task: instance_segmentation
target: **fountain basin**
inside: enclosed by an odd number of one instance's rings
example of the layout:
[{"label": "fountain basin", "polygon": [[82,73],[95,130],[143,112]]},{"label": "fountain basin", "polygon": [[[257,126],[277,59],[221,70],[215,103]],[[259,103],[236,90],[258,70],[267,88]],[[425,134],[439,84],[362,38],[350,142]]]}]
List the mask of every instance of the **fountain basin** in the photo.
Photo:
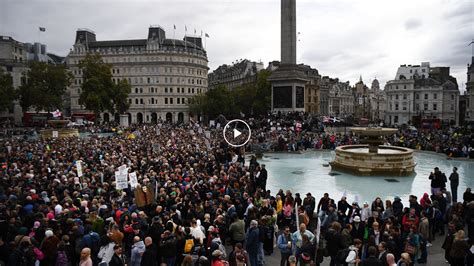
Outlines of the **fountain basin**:
[{"label": "fountain basin", "polygon": [[358,175],[381,175],[402,176],[411,175],[414,171],[416,165],[413,158],[413,150],[407,148],[392,146],[378,146],[378,153],[369,152],[369,145],[347,145],[337,147],[335,151],[336,155],[334,161],[330,162],[332,169],[348,172]]}]

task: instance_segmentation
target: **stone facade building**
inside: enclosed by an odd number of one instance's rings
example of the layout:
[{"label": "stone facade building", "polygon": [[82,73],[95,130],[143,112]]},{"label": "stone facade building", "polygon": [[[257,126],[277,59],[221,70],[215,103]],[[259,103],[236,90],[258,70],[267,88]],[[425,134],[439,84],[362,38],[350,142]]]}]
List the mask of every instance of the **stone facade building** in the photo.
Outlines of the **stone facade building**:
[{"label": "stone facade building", "polygon": [[[47,48],[46,45],[39,43],[24,43],[16,40],[9,36],[0,36],[0,68],[1,68],[12,76],[13,86],[17,90],[22,84],[22,79],[29,69],[28,64],[33,61],[47,62],[53,64],[62,64],[65,58],[47,52]],[[23,111],[31,111],[29,110],[23,110],[16,100],[9,110],[0,111],[0,122],[7,122],[11,124],[22,125]]]},{"label": "stone facade building", "polygon": [[439,119],[444,123],[449,123],[458,124],[458,113],[459,91],[456,79],[449,75],[449,67],[435,67],[429,69],[429,73],[425,78],[418,76],[413,76],[410,80],[399,76],[394,80],[388,81],[385,86],[386,100],[387,98],[385,122],[391,125],[412,124],[418,124],[424,119]]},{"label": "stone facade building", "polygon": [[265,68],[262,62],[255,62],[245,59],[231,65],[222,65],[208,75],[209,89],[213,89],[221,85],[226,86],[228,90],[233,90],[238,87],[247,84],[256,82],[257,78],[257,73],[261,70]]},{"label": "stone facade building", "polygon": [[[160,120],[171,122],[186,122],[195,115],[189,112],[188,104],[193,96],[207,91],[208,83],[208,59],[200,37],[191,37],[185,36],[182,40],[168,39],[163,29],[158,26],[151,26],[148,31],[148,37],[144,39],[98,41],[94,32],[87,29],[78,29],[76,33],[76,40],[67,58],[67,63],[75,78],[69,89],[71,112],[72,117],[91,115],[79,103],[79,97],[81,92],[82,74],[78,65],[80,60],[84,59],[87,53],[100,53],[105,63],[111,64],[112,68],[113,82],[126,79],[133,88],[128,98],[130,107],[127,113],[129,123],[143,123],[156,122]],[[112,114],[108,112],[103,112],[100,117],[103,122],[112,121],[119,121],[119,114]]]},{"label": "stone facade building", "polygon": [[341,82],[336,78],[332,84],[329,91],[328,103],[328,107],[329,115],[337,117],[346,118],[352,116],[354,112],[354,97],[349,82],[344,82],[346,83]]}]

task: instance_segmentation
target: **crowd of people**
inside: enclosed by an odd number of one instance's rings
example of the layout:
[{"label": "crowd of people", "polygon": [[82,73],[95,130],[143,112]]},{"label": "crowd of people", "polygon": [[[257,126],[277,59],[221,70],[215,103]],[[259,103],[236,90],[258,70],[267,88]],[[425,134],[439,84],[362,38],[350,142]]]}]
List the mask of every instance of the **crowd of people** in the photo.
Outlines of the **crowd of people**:
[{"label": "crowd of people", "polygon": [[[38,139],[6,138],[0,140],[1,179],[0,194],[0,265],[179,265],[263,265],[268,256],[281,256],[281,265],[318,265],[324,260],[329,260],[331,265],[410,265],[429,262],[427,249],[435,238],[444,233],[446,258],[452,265],[462,265],[473,258],[470,249],[474,239],[474,196],[469,189],[458,203],[441,183],[446,184],[442,176],[435,171],[432,178],[437,188],[419,198],[410,195],[409,206],[404,206],[400,198],[383,202],[380,197],[370,202],[350,202],[344,197],[337,201],[326,194],[318,202],[310,192],[304,197],[289,190],[270,191],[266,189],[267,171],[254,157],[249,159],[244,148],[232,148],[223,141],[219,131],[196,125],[174,125],[161,123],[157,125],[134,125],[127,129],[112,129],[116,134],[105,137]],[[253,137],[252,143],[262,143],[275,138],[284,150],[315,147],[316,140],[303,123],[302,128],[270,120],[251,121],[252,128],[261,127]],[[121,184],[117,178],[122,171],[130,177],[125,187],[118,189]],[[334,137],[335,144],[357,141],[356,137],[347,136],[342,139]],[[261,123],[269,123],[266,131]]]}]

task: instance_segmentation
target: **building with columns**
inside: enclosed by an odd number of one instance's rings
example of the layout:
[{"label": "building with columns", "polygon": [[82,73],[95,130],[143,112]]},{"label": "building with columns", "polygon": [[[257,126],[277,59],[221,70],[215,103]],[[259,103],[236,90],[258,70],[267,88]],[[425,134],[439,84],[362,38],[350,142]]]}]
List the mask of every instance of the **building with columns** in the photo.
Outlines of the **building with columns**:
[{"label": "building with columns", "polygon": [[[81,92],[82,74],[78,64],[89,53],[100,53],[105,63],[111,64],[114,83],[124,79],[128,81],[132,89],[128,98],[130,107],[127,113],[129,123],[152,123],[161,120],[171,122],[186,122],[197,115],[190,113],[188,104],[193,96],[207,91],[208,83],[208,64],[207,53],[203,47],[201,38],[185,36],[183,40],[171,39],[166,38],[166,32],[159,26],[150,26],[148,30],[148,37],[144,39],[118,40],[97,41],[95,33],[88,29],[78,29],[76,33],[76,40],[66,59],[67,64],[75,79],[69,89],[70,113],[72,117],[87,116],[91,114],[79,104],[79,97]],[[113,114],[105,112],[100,115],[101,121],[106,122],[114,120],[119,122],[119,114]]]},{"label": "building with columns", "polygon": [[397,76],[395,80],[388,81],[385,86],[386,101],[385,122],[391,125],[412,124],[419,125],[423,119],[439,119],[444,123],[458,124],[459,94],[458,85],[456,79],[449,74],[449,67],[430,67],[429,72],[425,77],[413,75],[409,80],[404,76]]}]

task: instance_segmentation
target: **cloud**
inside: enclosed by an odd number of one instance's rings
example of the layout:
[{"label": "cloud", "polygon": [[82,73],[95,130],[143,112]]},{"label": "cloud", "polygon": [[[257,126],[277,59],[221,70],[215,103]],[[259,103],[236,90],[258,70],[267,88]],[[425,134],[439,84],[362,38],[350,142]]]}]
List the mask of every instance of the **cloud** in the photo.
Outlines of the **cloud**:
[{"label": "cloud", "polygon": [[411,19],[406,20],[404,24],[406,30],[413,30],[422,26],[422,21],[418,19],[411,18]]},{"label": "cloud", "polygon": [[[298,62],[307,64],[318,69],[320,73],[354,84],[361,74],[367,84],[377,75],[382,87],[387,80],[393,79],[400,64],[418,64],[428,60],[434,65],[450,66],[459,83],[466,83],[466,65],[470,60],[470,47],[465,47],[473,38],[473,1],[461,0],[417,0],[382,1],[376,0],[297,0],[297,31],[301,33],[297,47]],[[266,63],[280,59],[280,0],[177,0],[173,1],[155,0],[114,1],[110,0],[2,0],[0,4],[0,35],[9,35],[22,42],[38,42],[38,25],[48,29],[40,35],[40,41],[48,45],[48,51],[65,56],[73,45],[76,29],[86,27],[95,31],[99,40],[128,39],[146,38],[148,25],[159,24],[166,30],[167,37],[181,39],[184,35],[184,26],[188,26],[188,34],[203,31],[212,36],[206,40],[210,71],[222,64],[229,64],[236,59],[245,58]],[[178,28],[174,32],[173,24]]]}]

